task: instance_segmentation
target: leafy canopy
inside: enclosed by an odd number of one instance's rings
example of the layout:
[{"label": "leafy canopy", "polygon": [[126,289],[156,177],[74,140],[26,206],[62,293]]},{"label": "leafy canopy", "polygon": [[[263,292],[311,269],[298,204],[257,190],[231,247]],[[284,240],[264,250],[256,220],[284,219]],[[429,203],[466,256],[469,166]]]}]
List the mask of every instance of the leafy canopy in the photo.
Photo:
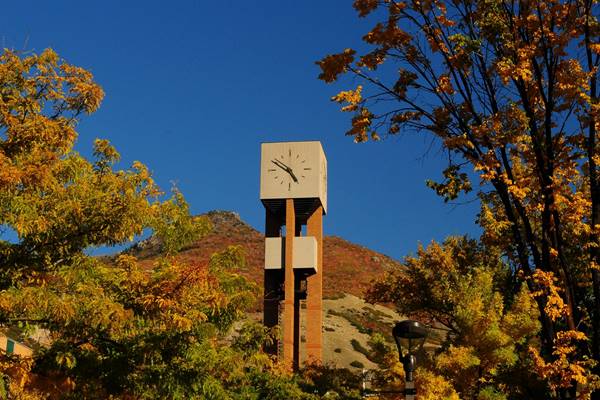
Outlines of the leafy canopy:
[{"label": "leafy canopy", "polygon": [[[210,231],[209,220],[191,216],[182,194],[176,191],[166,199],[143,164],[136,162],[128,169],[115,169],[120,154],[106,140],[96,139],[93,160],[87,160],[73,150],[78,119],[97,110],[104,94],[90,72],[67,63],[51,50],[27,57],[6,49],[0,56],[0,229],[16,233],[16,240],[0,240],[0,326],[18,334],[33,347],[33,357],[0,356],[0,395],[4,398],[37,399],[49,398],[178,399],[309,399],[290,376],[261,351],[260,345],[273,334],[254,324],[242,326],[240,334],[232,334],[232,325],[244,315],[247,308],[254,302],[258,289],[235,272],[245,262],[240,248],[232,247],[212,256],[208,267],[179,261],[176,251]],[[151,266],[140,262],[131,252],[113,257],[90,257],[87,251],[93,247],[125,244],[144,232],[151,232],[161,243],[160,255]]]},{"label": "leafy canopy", "polygon": [[[358,142],[409,132],[433,135],[447,152],[449,163],[440,182],[428,181],[428,185],[448,202],[474,189],[472,178],[480,180],[477,192],[482,207],[478,221],[484,230],[481,240],[490,248],[498,249],[508,262],[513,295],[524,282],[535,299],[541,325],[539,345],[535,349],[533,370],[548,383],[549,395],[555,398],[599,398],[598,381],[600,366],[600,194],[598,129],[600,118],[598,78],[600,62],[600,27],[596,0],[454,0],[355,0],[353,4],[359,16],[373,21],[373,28],[362,37],[368,50],[361,55],[351,47],[320,59],[320,79],[331,84],[346,74],[357,78],[359,85],[331,98],[342,105],[342,111],[351,113],[351,128],[345,133]],[[490,391],[484,396],[497,396]]]}]

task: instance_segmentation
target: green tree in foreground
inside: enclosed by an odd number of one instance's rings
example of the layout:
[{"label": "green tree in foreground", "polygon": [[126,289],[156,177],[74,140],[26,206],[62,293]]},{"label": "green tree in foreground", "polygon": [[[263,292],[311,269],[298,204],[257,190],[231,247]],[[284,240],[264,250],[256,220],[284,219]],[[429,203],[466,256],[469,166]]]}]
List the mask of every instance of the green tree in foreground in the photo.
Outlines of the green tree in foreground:
[{"label": "green tree in foreground", "polygon": [[[540,327],[535,301],[524,283],[516,294],[509,290],[511,284],[507,266],[500,260],[499,256],[480,246],[474,241],[463,238],[451,237],[442,244],[433,243],[426,248],[420,247],[416,256],[406,257],[402,268],[387,275],[374,284],[368,294],[369,301],[393,302],[401,313],[413,316],[435,327],[429,341],[431,347],[427,358],[425,353],[420,356],[419,365],[426,370],[419,370],[417,381],[420,393],[427,398],[436,398],[435,391],[445,386],[446,394],[441,398],[448,398],[481,399],[547,399],[548,395],[545,384],[532,373],[533,365],[528,351],[529,347],[539,345],[537,337]],[[495,397],[490,397],[488,393],[495,393]]]},{"label": "green tree in foreground", "polygon": [[[92,162],[73,151],[78,117],[96,111],[104,94],[88,71],[63,62],[52,50],[25,57],[6,50],[0,56],[0,228],[16,232],[18,241],[0,241],[0,326],[20,328],[24,335],[37,330],[45,336],[31,358],[0,356],[0,393],[3,398],[35,399],[50,398],[195,399],[307,399],[293,379],[260,350],[260,344],[271,335],[261,327],[246,325],[239,335],[230,336],[232,325],[255,299],[258,289],[234,272],[244,261],[237,247],[212,256],[208,269],[176,260],[177,250],[210,230],[208,219],[190,217],[187,205],[180,193],[165,201],[146,168],[136,161],[129,170],[113,170],[120,156],[106,140],[96,140]],[[153,266],[143,268],[134,256],[124,254],[111,261],[86,255],[87,248],[126,243],[146,230],[151,230],[162,242],[162,254]]]},{"label": "green tree in foreground", "polygon": [[511,285],[503,290],[511,294],[503,302],[506,308],[526,283],[530,294],[534,297],[540,324],[538,345],[530,344],[531,369],[548,384],[552,398],[600,398],[600,230],[600,146],[596,137],[600,122],[598,79],[600,60],[600,27],[596,0],[454,0],[354,0],[354,6],[360,17],[373,18],[375,27],[362,38],[369,50],[361,55],[351,48],[320,60],[321,80],[333,82],[346,73],[357,78],[362,85],[334,96],[333,100],[344,105],[342,111],[352,113],[352,128],[346,133],[359,142],[404,132],[424,133],[438,139],[451,160],[440,183],[431,181],[427,184],[447,201],[474,189],[469,177],[477,176],[481,183],[479,223],[483,228],[482,240],[488,248],[498,248],[509,267]]}]

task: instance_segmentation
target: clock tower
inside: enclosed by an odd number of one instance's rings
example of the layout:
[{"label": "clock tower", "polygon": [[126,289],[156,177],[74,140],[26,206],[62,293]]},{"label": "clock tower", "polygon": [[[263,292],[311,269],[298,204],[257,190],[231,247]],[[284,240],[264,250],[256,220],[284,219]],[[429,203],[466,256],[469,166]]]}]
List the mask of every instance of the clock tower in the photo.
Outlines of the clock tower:
[{"label": "clock tower", "polygon": [[296,368],[300,365],[301,303],[305,301],[306,351],[306,361],[322,362],[322,216],[327,212],[327,162],[320,142],[316,141],[263,143],[261,149],[260,197],[266,211],[265,234],[264,307],[264,323],[268,328],[279,324],[282,331],[282,340],[266,350],[277,355],[292,368]]}]

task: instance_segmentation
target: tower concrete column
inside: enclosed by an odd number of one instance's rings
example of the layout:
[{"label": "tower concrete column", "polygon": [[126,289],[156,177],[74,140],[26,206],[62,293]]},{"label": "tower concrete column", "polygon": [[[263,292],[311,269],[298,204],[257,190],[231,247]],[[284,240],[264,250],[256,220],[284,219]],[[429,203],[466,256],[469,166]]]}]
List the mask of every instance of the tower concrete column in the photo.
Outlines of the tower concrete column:
[{"label": "tower concrete column", "polygon": [[323,232],[322,227],[323,207],[320,205],[309,217],[307,223],[307,235],[315,237],[317,244],[317,264],[316,273],[307,278],[306,320],[306,353],[308,362],[322,363],[323,342],[322,335],[323,312],[322,299],[323,255]]},{"label": "tower concrete column", "polygon": [[[279,318],[280,308],[279,304],[282,296],[282,284],[284,280],[284,270],[264,269],[264,286],[263,309],[263,322],[266,327],[273,328],[279,324]],[[265,237],[280,237],[283,223],[282,219],[273,213],[268,209],[266,209],[265,232]],[[266,352],[273,355],[278,355],[279,342],[277,341],[271,345],[265,347]]]},{"label": "tower concrete column", "polygon": [[294,204],[294,199],[286,199],[286,218],[285,222],[286,226],[284,268],[284,293],[283,316],[283,362],[291,369],[295,367],[294,352],[295,343],[294,338],[295,304],[295,283],[293,265],[293,245],[296,228],[296,222]]}]

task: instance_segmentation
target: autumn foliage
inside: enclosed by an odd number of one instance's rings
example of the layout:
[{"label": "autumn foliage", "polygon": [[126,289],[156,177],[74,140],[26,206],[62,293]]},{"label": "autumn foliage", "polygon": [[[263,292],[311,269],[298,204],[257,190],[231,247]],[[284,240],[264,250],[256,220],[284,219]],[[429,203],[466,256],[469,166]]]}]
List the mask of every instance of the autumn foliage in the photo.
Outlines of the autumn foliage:
[{"label": "autumn foliage", "polygon": [[[471,284],[503,287],[497,296],[481,301],[497,311],[499,328],[518,295],[522,303],[534,299],[532,314],[540,323],[536,341],[527,344],[528,355],[514,353],[523,360],[524,373],[532,371],[544,382],[548,398],[600,398],[598,379],[600,371],[600,184],[598,166],[600,159],[597,131],[600,126],[600,109],[598,105],[598,67],[600,63],[600,28],[597,2],[590,0],[559,1],[456,0],[451,2],[428,0],[356,0],[353,5],[360,17],[372,19],[375,27],[362,38],[369,50],[362,55],[349,48],[320,60],[321,79],[329,83],[348,75],[358,78],[359,86],[339,93],[332,100],[342,105],[342,111],[351,113],[351,128],[346,132],[358,142],[403,133],[429,134],[438,139],[451,160],[441,182],[427,182],[447,202],[478,187],[481,211],[477,220],[483,229],[481,241],[486,251],[497,252],[504,264],[506,286],[499,286],[498,276],[486,276],[473,270]],[[479,367],[479,395],[467,382],[451,381],[463,398],[512,398],[506,385],[487,376],[486,367]],[[469,368],[471,356],[468,350],[455,346],[442,349],[444,354]],[[428,295],[432,289],[408,286],[400,277],[395,287],[404,294]],[[424,258],[435,248],[419,254],[420,263],[434,262]],[[442,314],[429,315],[444,324]],[[522,340],[508,332],[508,341]],[[498,351],[505,348],[496,336]],[[399,303],[401,310],[409,306]]]},{"label": "autumn foliage", "polygon": [[[160,191],[145,166],[137,161],[129,169],[115,169],[120,156],[107,140],[96,139],[93,160],[88,160],[72,149],[77,138],[76,125],[80,118],[97,110],[104,94],[90,72],[67,63],[50,49],[38,55],[23,55],[7,50],[0,55],[0,228],[8,235],[0,243],[0,326],[34,348],[32,357],[21,357],[3,353],[0,357],[0,398],[16,399],[75,398],[97,399],[135,399],[246,398],[298,399],[311,397],[300,390],[291,376],[260,350],[262,344],[274,335],[259,325],[240,325],[238,334],[232,334],[231,327],[255,301],[257,286],[235,273],[245,263],[240,248],[232,247],[212,256],[208,268],[177,260],[176,253],[185,245],[207,233],[211,229],[208,219],[191,217],[183,196],[175,190],[170,198]],[[149,231],[160,241],[161,253],[153,265],[144,267],[128,252],[115,257],[90,257],[90,248],[123,244]]]}]

